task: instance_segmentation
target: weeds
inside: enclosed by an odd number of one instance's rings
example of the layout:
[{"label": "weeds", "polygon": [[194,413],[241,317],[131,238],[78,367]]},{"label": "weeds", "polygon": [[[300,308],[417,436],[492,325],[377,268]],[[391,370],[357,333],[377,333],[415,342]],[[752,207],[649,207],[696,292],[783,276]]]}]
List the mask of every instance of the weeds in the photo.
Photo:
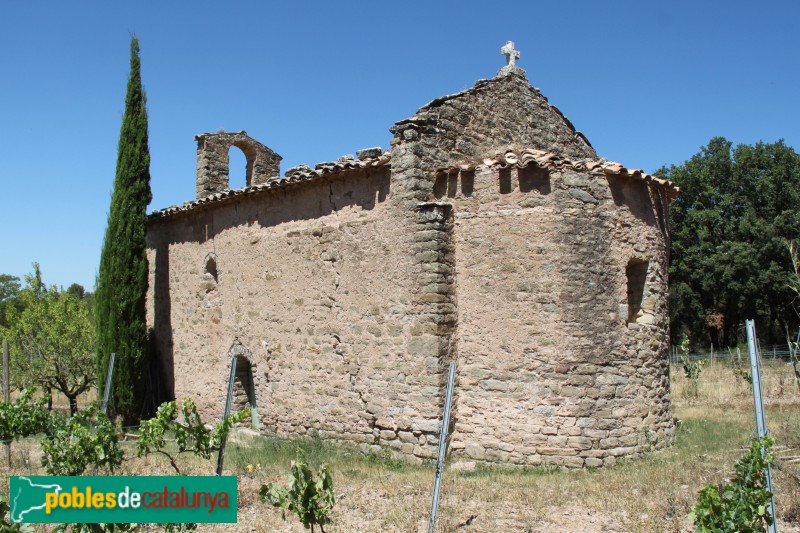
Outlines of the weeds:
[{"label": "weeds", "polygon": [[698,397],[699,389],[698,382],[705,362],[701,360],[692,360],[689,356],[689,348],[690,342],[688,337],[685,333],[679,346],[680,358],[685,377],[689,380],[689,386],[685,391],[688,396],[694,398]]},{"label": "weeds", "polygon": [[684,374],[689,381],[689,386],[686,390],[689,397],[697,398],[699,391],[699,386],[698,384],[700,375],[702,372],[705,361],[699,360],[692,360],[685,354],[681,354],[681,361],[684,372]]},{"label": "weeds", "polygon": [[386,469],[392,471],[401,471],[408,465],[403,459],[396,456],[390,449],[382,448],[380,452],[371,451],[367,456],[366,459],[369,463]]}]

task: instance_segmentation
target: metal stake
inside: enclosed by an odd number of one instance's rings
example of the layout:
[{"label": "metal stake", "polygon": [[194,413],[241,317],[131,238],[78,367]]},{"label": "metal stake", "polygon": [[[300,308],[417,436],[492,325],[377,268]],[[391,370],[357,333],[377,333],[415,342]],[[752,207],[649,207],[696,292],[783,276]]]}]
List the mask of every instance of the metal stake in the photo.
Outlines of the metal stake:
[{"label": "metal stake", "polygon": [[[757,430],[759,438],[766,437],[767,432],[763,402],[763,396],[761,382],[761,374],[759,360],[759,352],[757,346],[757,339],[753,320],[746,320],[746,327],[752,379]],[[770,499],[770,507],[769,512],[774,521],[769,527],[769,533],[777,533],[776,516],[773,495]],[[771,467],[769,464],[766,469],[767,485],[767,490],[773,494],[773,488]],[[761,451],[762,456],[767,452],[763,447]]]},{"label": "metal stake", "polygon": [[[2,373],[3,401],[7,403],[10,402],[9,364],[10,366],[8,340],[3,340],[2,347],[3,352],[2,355]],[[10,441],[4,444],[6,451],[7,464],[10,472],[11,466],[11,444]]]},{"label": "metal stake", "polygon": [[4,402],[10,402],[9,366],[10,364],[9,355],[9,346],[7,340],[3,340],[2,346],[3,352],[3,358],[2,362],[3,368],[3,394]]},{"label": "metal stake", "polygon": [[[232,396],[237,364],[237,357],[235,356],[231,358],[231,367],[225,408],[223,420],[229,416],[232,400]],[[217,476],[221,476],[223,468],[225,447],[227,438],[220,443],[220,447],[218,455],[218,462],[216,472]]]},{"label": "metal stake", "polygon": [[115,362],[115,352],[112,352],[110,356],[108,371],[104,389],[104,393],[102,405],[102,410],[103,414],[107,414],[107,409],[110,392],[114,366]]},{"label": "metal stake", "polygon": [[438,446],[438,457],[436,470],[430,521],[428,531],[430,533],[434,533],[436,524],[442,474],[446,455],[449,424],[455,377],[456,364],[453,360],[449,366],[449,371],[444,410]]}]

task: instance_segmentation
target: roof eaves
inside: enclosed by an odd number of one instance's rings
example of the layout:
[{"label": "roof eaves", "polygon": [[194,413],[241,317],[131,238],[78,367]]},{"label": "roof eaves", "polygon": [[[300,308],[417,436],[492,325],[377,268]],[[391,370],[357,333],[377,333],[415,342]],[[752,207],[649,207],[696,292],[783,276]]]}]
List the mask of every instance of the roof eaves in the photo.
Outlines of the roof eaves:
[{"label": "roof eaves", "polygon": [[172,206],[159,210],[154,210],[148,217],[151,221],[166,218],[170,218],[185,213],[197,211],[209,206],[226,203],[234,198],[254,195],[280,189],[287,189],[291,187],[329,177],[336,177],[355,171],[390,165],[390,152],[385,152],[378,157],[361,160],[347,160],[316,164],[314,170],[306,166],[295,167],[287,171],[284,179],[277,176],[269,179],[266,183],[228,190],[212,194],[204,198],[186,202],[181,205]]},{"label": "roof eaves", "polygon": [[630,169],[618,163],[609,161],[603,159],[597,160],[584,159],[580,160],[571,160],[564,158],[558,154],[535,149],[524,149],[520,150],[509,150],[481,160],[461,163],[445,168],[437,169],[436,175],[450,174],[460,171],[468,171],[475,170],[481,167],[497,167],[503,169],[513,167],[524,168],[530,165],[550,170],[582,170],[609,175],[628,176],[661,186],[668,192],[671,201],[677,196],[679,189],[674,183],[649,174],[640,169]]}]

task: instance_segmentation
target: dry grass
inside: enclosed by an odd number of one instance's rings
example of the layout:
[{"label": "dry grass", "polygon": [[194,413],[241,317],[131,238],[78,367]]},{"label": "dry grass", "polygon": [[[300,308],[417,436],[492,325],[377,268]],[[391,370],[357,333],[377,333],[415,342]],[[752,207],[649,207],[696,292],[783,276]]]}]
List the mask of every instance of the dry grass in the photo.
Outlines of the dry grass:
[{"label": "dry grass", "polygon": [[[729,365],[716,362],[713,368],[706,366],[701,374],[696,397],[690,394],[680,366],[672,368],[673,410],[680,422],[674,446],[641,459],[621,462],[614,467],[591,470],[506,469],[465,464],[450,465],[445,471],[438,529],[444,532],[477,531],[691,531],[687,517],[699,489],[706,483],[719,483],[731,474],[731,469],[751,436],[754,424],[753,403],[750,385],[735,376]],[[387,456],[366,457],[314,441],[301,443],[310,463],[328,462],[331,468],[338,499],[330,531],[426,531],[434,469],[404,465]],[[257,490],[263,482],[284,482],[297,443],[251,438],[240,434],[229,446],[226,456],[226,473],[239,475],[239,523],[234,526],[201,526],[202,531],[305,531],[293,517],[281,520],[279,512],[258,501]],[[768,426],[777,443],[778,457],[800,457],[800,396],[791,379],[790,366],[767,361],[763,374]],[[774,470],[780,531],[800,531],[800,463],[779,459]],[[14,444],[14,474],[38,473],[38,447],[33,440]],[[126,460],[121,474],[172,474],[171,468],[161,457]],[[212,474],[215,464],[185,457],[185,473]],[[7,491],[7,471],[0,475],[0,493]],[[135,456],[131,443],[126,443],[128,456]]]}]

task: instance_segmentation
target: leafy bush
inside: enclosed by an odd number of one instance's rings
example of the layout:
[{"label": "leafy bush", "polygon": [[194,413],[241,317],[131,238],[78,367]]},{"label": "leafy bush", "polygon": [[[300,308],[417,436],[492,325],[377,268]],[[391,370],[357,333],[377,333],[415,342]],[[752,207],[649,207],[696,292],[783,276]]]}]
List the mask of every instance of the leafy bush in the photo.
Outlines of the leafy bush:
[{"label": "leafy bush", "polygon": [[324,533],[324,525],[329,524],[330,520],[329,516],[335,504],[335,496],[331,477],[325,464],[319,467],[316,478],[299,452],[297,459],[291,463],[288,489],[276,486],[272,484],[262,485],[259,491],[260,499],[282,510],[282,517],[285,521],[287,510],[296,514],[306,529],[314,531],[314,525],[319,525],[320,530]]},{"label": "leafy bush", "polygon": [[685,354],[681,356],[681,361],[685,376],[690,381],[686,391],[687,396],[695,397],[698,395],[699,385],[699,378],[703,368],[704,361],[692,361]]},{"label": "leafy bush", "polygon": [[766,531],[766,527],[774,521],[768,511],[772,495],[767,489],[765,470],[774,459],[774,454],[769,451],[762,457],[761,448],[767,449],[775,443],[769,436],[757,439],[753,439],[748,450],[735,466],[736,473],[733,479],[727,484],[714,485],[708,484],[699,492],[697,504],[693,508],[690,516],[700,533],[735,532],[749,533]]},{"label": "leafy bush", "polygon": [[16,438],[21,438],[48,431],[51,423],[51,415],[45,408],[46,399],[33,400],[33,389],[23,390],[17,399],[12,402],[0,402],[0,441],[9,441]]},{"label": "leafy bush", "polygon": [[742,381],[752,385],[752,377],[749,371],[740,368],[733,368],[733,372],[735,376],[741,379]]},{"label": "leafy bush", "polygon": [[123,452],[119,445],[117,434],[111,420],[94,405],[90,405],[87,409],[67,419],[62,419],[56,416],[52,417],[53,428],[50,434],[42,440],[41,445],[43,451],[42,464],[50,475],[78,476],[82,474],[89,465],[108,467],[111,472],[123,462]]},{"label": "leafy bush", "polygon": [[736,383],[742,382],[752,385],[752,377],[749,370],[749,366],[741,360],[741,353],[739,352],[738,356],[734,356],[733,352],[729,349],[730,356],[729,360],[732,372],[733,372]]},{"label": "leafy bush", "polygon": [[[167,451],[167,435],[173,432],[177,446],[177,453],[192,453],[204,459],[210,458],[212,452],[216,451],[225,440],[232,426],[249,415],[249,410],[243,410],[224,418],[219,424],[212,428],[207,427],[202,421],[192,400],[186,399],[181,403],[180,413],[175,401],[165,403],[159,406],[155,417],[142,423],[140,427],[140,433],[137,445],[137,452],[139,457],[152,453],[159,453],[167,457],[176,473],[182,473],[176,461],[178,455]],[[177,420],[181,414],[182,421]]]},{"label": "leafy bush", "polygon": [[681,361],[685,376],[691,381],[695,382],[698,380],[705,362],[701,360],[693,361],[686,356],[682,356]]}]

